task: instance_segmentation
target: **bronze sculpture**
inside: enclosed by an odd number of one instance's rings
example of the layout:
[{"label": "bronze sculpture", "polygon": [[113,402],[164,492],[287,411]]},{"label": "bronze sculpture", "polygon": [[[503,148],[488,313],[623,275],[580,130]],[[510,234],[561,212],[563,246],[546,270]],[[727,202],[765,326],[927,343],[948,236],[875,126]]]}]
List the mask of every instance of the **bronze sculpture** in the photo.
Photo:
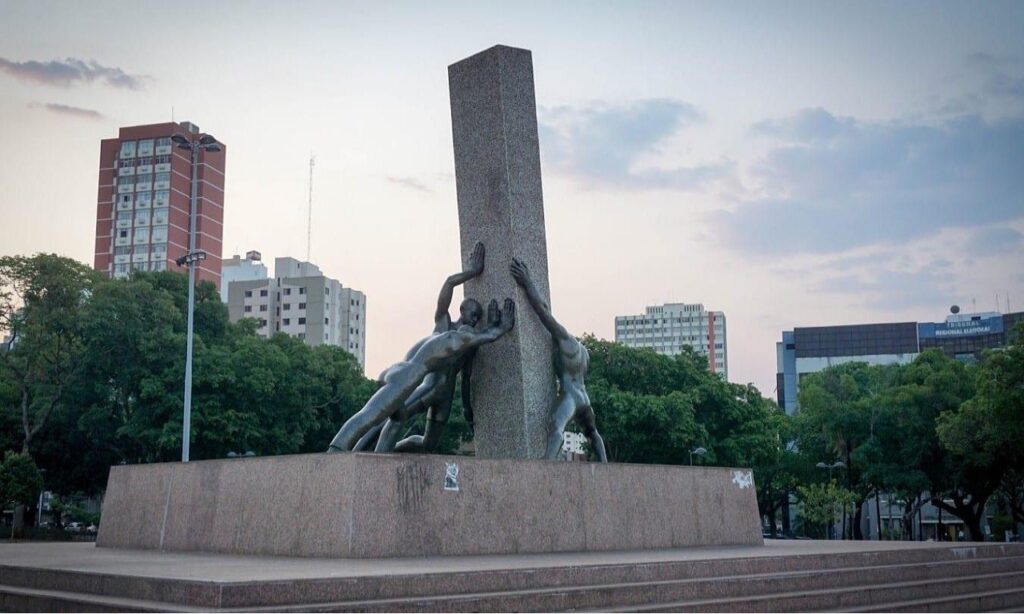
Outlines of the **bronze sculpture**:
[{"label": "bronze sculpture", "polygon": [[563,433],[570,420],[576,419],[582,428],[600,462],[608,463],[603,440],[597,429],[595,415],[585,385],[585,377],[589,363],[589,355],[585,346],[555,320],[532,280],[526,265],[514,258],[510,269],[515,281],[525,292],[528,300],[544,326],[551,334],[554,342],[553,355],[554,365],[559,384],[559,390],[552,413],[545,458],[555,460],[563,442]]},{"label": "bronze sculpture", "polygon": [[[511,329],[515,320],[515,306],[512,299],[506,299],[500,312],[496,300],[490,302],[487,317],[488,327],[480,333],[474,328],[482,312],[477,301],[465,300],[460,308],[462,316],[453,330],[446,308],[443,314],[436,322],[435,331],[412,347],[403,361],[392,366],[381,375],[382,386],[369,400],[361,410],[345,422],[329,446],[328,452],[351,451],[360,440],[378,425],[393,417],[403,421],[408,416],[405,410],[423,406],[435,392],[441,397],[456,369],[463,364],[468,354],[483,344],[495,341]],[[474,251],[469,270],[454,277],[467,279],[482,270],[484,252],[481,244]],[[435,376],[433,382],[424,387],[419,399],[411,398],[431,374]],[[439,300],[439,309],[449,287],[446,283]],[[378,448],[387,443],[382,430]],[[400,423],[394,429],[402,428]]]},{"label": "bronze sculpture", "polygon": [[[375,448],[375,452],[429,452],[435,450],[447,424],[455,389],[456,377],[461,373],[462,380],[461,395],[464,414],[472,430],[473,424],[473,412],[470,392],[473,360],[476,350],[470,349],[448,369],[428,374],[421,385],[412,393],[402,409],[384,423]],[[482,308],[476,300],[469,298],[460,303],[460,319],[453,323],[448,312],[453,296],[454,288],[483,273],[485,258],[485,250],[482,243],[477,243],[470,257],[470,264],[464,271],[449,276],[445,281],[439,294],[435,317],[435,333],[456,330],[462,326],[475,327],[482,314]],[[411,435],[395,444],[407,420],[424,411],[428,412],[423,435]]]}]

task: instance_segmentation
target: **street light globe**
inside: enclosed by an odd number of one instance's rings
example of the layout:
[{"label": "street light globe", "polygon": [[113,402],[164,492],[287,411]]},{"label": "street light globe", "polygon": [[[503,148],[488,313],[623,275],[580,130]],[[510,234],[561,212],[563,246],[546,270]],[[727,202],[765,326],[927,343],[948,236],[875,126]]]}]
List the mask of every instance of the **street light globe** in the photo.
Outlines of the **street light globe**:
[{"label": "street light globe", "polygon": [[697,447],[696,449],[692,450],[692,453],[697,455],[702,456],[707,454],[707,450],[703,447]]}]

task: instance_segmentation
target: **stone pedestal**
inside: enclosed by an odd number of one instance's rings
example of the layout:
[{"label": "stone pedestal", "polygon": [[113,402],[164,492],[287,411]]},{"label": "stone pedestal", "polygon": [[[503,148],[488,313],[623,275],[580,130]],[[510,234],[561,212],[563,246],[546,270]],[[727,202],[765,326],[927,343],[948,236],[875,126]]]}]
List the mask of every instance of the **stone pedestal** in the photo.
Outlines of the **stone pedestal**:
[{"label": "stone pedestal", "polygon": [[548,269],[532,61],[530,51],[498,45],[450,66],[449,77],[461,246],[464,262],[478,241],[483,241],[487,251],[484,274],[466,284],[465,294],[486,306],[491,299],[515,298],[518,306],[516,327],[499,341],[481,348],[475,361],[472,386],[475,410],[476,455],[486,458],[543,458],[555,392],[550,338],[508,271],[513,256],[525,262],[543,297],[549,302]]},{"label": "stone pedestal", "polygon": [[758,545],[762,543],[755,493],[749,471],[720,468],[541,461],[491,460],[466,457],[346,453],[284,456],[111,467],[96,546],[118,548],[216,552],[237,554],[356,558],[635,550],[718,545]]}]

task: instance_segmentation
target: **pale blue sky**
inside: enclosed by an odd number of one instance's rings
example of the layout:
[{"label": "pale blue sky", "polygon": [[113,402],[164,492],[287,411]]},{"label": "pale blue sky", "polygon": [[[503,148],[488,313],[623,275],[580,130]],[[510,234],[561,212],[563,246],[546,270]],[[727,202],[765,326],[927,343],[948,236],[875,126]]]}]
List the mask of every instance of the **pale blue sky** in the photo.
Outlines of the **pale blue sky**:
[{"label": "pale blue sky", "polygon": [[313,258],[329,274],[368,293],[368,372],[373,376],[428,330],[438,283],[459,264],[446,66],[496,43],[530,48],[534,54],[554,309],[571,330],[613,337],[613,316],[641,312],[645,304],[695,300],[727,313],[731,380],[753,383],[772,396],[778,331],[792,326],[899,320],[941,320],[951,302],[986,310],[1024,303],[1024,2],[548,2],[318,3],[218,2],[0,2],[0,254],[54,251],[91,263],[99,140],[117,135],[117,127],[171,119],[191,120],[228,144],[225,255],[257,248],[267,257],[305,255],[307,156],[317,153]]}]

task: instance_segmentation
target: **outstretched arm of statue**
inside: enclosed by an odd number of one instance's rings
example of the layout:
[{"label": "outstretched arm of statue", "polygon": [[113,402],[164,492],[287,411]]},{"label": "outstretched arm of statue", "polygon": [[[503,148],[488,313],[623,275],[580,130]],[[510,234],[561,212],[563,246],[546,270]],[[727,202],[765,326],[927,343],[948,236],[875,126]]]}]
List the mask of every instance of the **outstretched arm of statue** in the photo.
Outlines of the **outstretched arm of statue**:
[{"label": "outstretched arm of statue", "polygon": [[513,258],[513,262],[510,268],[513,277],[519,286],[523,288],[528,300],[544,326],[557,341],[573,339],[566,329],[554,319],[549,307],[542,297],[534,282],[530,276],[527,266],[520,260]]},{"label": "outstretched arm of statue", "polygon": [[447,317],[453,296],[454,288],[481,274],[484,266],[485,251],[483,243],[478,242],[474,247],[468,267],[461,272],[451,275],[445,280],[438,298],[437,308],[435,314],[435,322],[443,317]]}]

